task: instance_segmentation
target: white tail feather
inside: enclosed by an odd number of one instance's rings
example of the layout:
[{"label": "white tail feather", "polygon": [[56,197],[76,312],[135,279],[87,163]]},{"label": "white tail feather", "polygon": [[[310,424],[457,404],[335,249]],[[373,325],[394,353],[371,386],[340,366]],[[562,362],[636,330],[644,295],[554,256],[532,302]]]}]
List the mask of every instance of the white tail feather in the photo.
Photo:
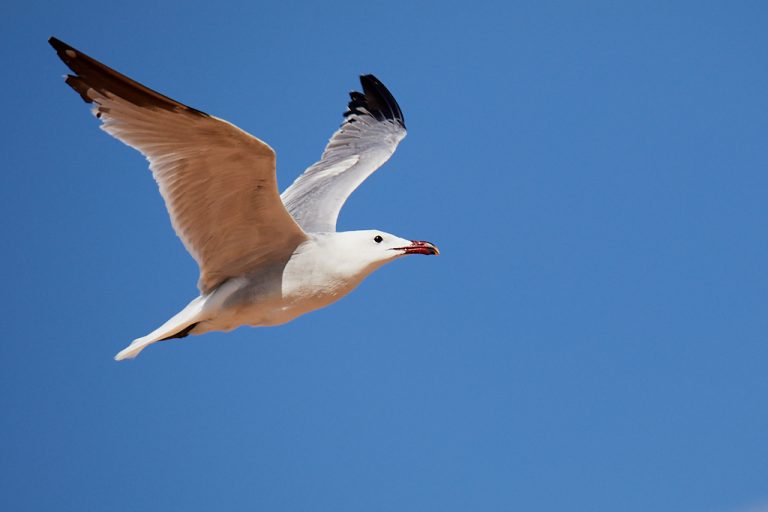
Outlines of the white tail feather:
[{"label": "white tail feather", "polygon": [[119,352],[114,359],[118,361],[135,358],[142,350],[151,344],[178,333],[193,324],[202,320],[201,315],[206,297],[200,296],[193,300],[181,311],[175,315],[158,328],[150,333],[140,338],[135,339],[130,345]]}]

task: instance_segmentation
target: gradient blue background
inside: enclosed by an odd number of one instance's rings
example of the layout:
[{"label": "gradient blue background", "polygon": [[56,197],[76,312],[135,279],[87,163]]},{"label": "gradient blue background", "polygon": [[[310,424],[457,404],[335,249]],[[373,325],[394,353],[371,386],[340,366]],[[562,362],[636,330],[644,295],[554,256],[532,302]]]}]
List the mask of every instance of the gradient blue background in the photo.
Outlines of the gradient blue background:
[{"label": "gradient blue background", "polygon": [[[2,193],[2,356],[0,360],[0,509],[7,511],[456,511],[559,510],[708,512],[761,510],[768,499],[768,314],[768,138],[768,8],[764,2],[217,2],[15,2],[0,7]],[[196,295],[197,267],[177,240],[142,156],[103,133],[83,102],[60,80],[66,69],[45,42],[52,34],[161,92],[239,125],[275,147],[282,189],[318,157],[361,73],[375,73],[395,93],[410,131],[394,158],[353,195],[340,216],[340,229],[377,228],[439,244],[443,256],[406,258],[382,269],[340,303],[278,328],[244,329],[155,345],[133,362],[118,364],[111,358],[123,345],[153,329]]]}]

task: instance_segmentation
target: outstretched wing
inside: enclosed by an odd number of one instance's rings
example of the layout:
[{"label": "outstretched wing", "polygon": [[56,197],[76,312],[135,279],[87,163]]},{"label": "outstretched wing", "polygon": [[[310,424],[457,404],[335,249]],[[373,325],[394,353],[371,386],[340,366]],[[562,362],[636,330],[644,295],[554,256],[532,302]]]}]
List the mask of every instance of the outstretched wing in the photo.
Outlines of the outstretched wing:
[{"label": "outstretched wing", "polygon": [[93,112],[102,122],[102,129],[145,155],[171,218],[174,229],[200,267],[199,289],[206,294],[224,281],[287,257],[307,237],[282,205],[277,189],[274,151],[265,143],[227,122],[181,104],[130,79],[55,38],[49,41],[64,62],[74,73],[65,80],[86,102],[94,104]]},{"label": "outstretched wing", "polygon": [[339,211],[350,194],[369,176],[388,160],[406,134],[403,115],[395,99],[382,83],[372,75],[360,76],[363,93],[355,92],[350,93],[351,100],[344,115],[346,119],[330,140],[320,160],[307,169],[281,196],[286,208],[306,232],[335,232]]}]

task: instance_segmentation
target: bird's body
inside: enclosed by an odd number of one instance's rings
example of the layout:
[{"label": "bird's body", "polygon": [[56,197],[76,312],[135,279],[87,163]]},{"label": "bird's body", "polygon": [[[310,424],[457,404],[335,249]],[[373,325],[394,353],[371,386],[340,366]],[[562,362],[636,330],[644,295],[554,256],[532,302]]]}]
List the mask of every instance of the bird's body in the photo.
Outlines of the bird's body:
[{"label": "bird's body", "polygon": [[347,294],[381,265],[406,254],[438,254],[437,248],[428,242],[410,241],[378,230],[335,232],[339,210],[351,192],[389,158],[406,133],[402,113],[389,91],[371,75],[361,76],[364,94],[353,92],[343,124],[330,140],[320,161],[305,171],[281,196],[277,193],[274,151],[266,144],[229,123],[172,100],[120,74],[53,37],[50,42],[64,62],[76,73],[67,77],[67,83],[94,107],[93,112],[102,121],[102,129],[146,155],[177,233],[200,266],[199,296],[155,331],[135,340],[115,357],[119,360],[133,357],[153,342],[213,331],[228,331],[243,325],[270,326],[286,323],[301,315],[326,306]]},{"label": "bird's body", "polygon": [[[202,296],[206,303],[205,310],[211,318],[203,321],[189,334],[197,334],[214,330],[227,331],[241,325],[260,326],[272,326],[282,324],[306,313],[329,305],[353,290],[367,276],[387,261],[371,262],[362,257],[350,258],[348,245],[341,235],[365,234],[365,240],[372,239],[364,231],[329,234],[316,234],[299,246],[284,266],[278,264],[273,270],[261,267],[257,273],[231,279],[215,289],[209,296]],[[406,240],[398,239],[398,245],[412,243]]]}]

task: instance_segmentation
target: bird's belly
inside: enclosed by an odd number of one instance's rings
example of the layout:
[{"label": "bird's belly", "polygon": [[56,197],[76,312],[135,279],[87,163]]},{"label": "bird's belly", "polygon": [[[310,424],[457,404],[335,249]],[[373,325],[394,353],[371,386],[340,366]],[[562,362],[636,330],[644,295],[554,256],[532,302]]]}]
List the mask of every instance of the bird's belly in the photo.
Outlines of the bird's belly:
[{"label": "bird's belly", "polygon": [[217,305],[215,314],[194,330],[196,334],[211,331],[229,331],[243,325],[256,326],[274,326],[286,323],[306,313],[328,306],[348,293],[354,286],[319,285],[315,286],[306,284],[296,287],[287,286],[276,293],[252,293],[253,288],[247,284],[240,287]]},{"label": "bird's belly", "polygon": [[289,292],[282,296],[276,301],[271,301],[267,304],[254,304],[254,317],[258,316],[258,323],[252,323],[248,325],[280,325],[312,311],[328,306],[348,293],[349,289],[342,290],[335,288],[311,288]]}]

